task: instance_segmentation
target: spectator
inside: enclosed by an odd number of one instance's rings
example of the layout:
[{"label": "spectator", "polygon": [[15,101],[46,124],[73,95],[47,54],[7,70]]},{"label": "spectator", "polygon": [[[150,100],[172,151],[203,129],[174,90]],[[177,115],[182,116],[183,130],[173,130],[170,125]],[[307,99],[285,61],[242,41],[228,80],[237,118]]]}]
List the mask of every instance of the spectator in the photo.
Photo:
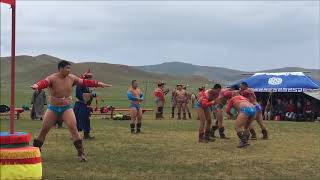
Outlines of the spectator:
[{"label": "spectator", "polygon": [[32,107],[31,115],[31,119],[34,120],[38,119],[42,120],[42,117],[44,113],[44,106],[47,105],[47,101],[45,91],[41,90],[38,90],[34,91],[31,101]]},{"label": "spectator", "polygon": [[315,120],[313,118],[313,110],[310,100],[307,100],[304,108],[304,120],[307,121],[311,121]]},{"label": "spectator", "polygon": [[271,120],[271,114],[272,110],[271,112],[272,106],[272,104],[268,102],[265,107],[264,112],[264,120]]},{"label": "spectator", "polygon": [[280,118],[280,119],[284,119],[285,115],[285,110],[286,112],[285,106],[285,102],[283,101],[279,98],[278,97],[276,104],[273,109],[272,114],[272,119],[273,119],[277,116],[281,117]]},{"label": "spectator", "polygon": [[285,116],[286,120],[287,120],[291,121],[295,119],[295,113],[296,109],[295,105],[292,98],[291,100],[290,98],[290,100],[286,107],[287,107],[286,118]]},{"label": "spectator", "polygon": [[296,109],[296,118],[297,120],[301,120],[303,116],[303,111],[304,111],[302,99],[299,98],[297,102]]}]

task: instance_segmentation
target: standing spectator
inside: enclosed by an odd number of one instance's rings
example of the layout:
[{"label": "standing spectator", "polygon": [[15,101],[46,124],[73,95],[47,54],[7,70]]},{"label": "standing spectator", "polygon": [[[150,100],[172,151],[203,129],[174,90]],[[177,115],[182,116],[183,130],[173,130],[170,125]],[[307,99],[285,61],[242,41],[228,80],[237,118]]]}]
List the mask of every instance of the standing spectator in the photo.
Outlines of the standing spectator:
[{"label": "standing spectator", "polygon": [[287,107],[286,118],[285,116],[286,120],[287,120],[291,121],[295,119],[295,113],[296,109],[295,105],[292,98],[291,100],[290,98],[289,104],[288,102]]},{"label": "standing spectator", "polygon": [[38,119],[42,120],[42,116],[44,115],[44,106],[47,105],[47,101],[45,91],[41,90],[35,90],[33,93],[31,101],[32,106],[31,115],[31,119],[34,120]]},{"label": "standing spectator", "polygon": [[304,120],[306,121],[310,120],[311,122],[313,119],[313,108],[312,108],[310,100],[307,100],[304,108]]},{"label": "standing spectator", "polygon": [[273,109],[272,116],[274,119],[277,116],[281,117],[279,118],[282,119],[285,117],[285,110],[286,112],[285,105],[286,103],[279,98],[278,97],[276,104]]},{"label": "standing spectator", "polygon": [[299,98],[297,102],[296,109],[296,118],[297,120],[301,120],[303,116],[304,109],[302,99]]},{"label": "standing spectator", "polygon": [[264,120],[271,120],[271,114],[272,110],[271,112],[272,108],[272,103],[268,102],[267,103],[264,110]]}]

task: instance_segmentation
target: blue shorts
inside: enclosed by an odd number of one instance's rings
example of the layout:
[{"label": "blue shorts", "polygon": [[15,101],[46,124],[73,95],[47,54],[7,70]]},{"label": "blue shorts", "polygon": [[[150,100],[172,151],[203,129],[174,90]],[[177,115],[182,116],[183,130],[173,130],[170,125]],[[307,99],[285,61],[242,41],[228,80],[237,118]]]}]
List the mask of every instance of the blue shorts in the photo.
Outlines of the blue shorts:
[{"label": "blue shorts", "polygon": [[141,107],[141,105],[139,104],[130,104],[130,108],[135,108],[139,111]]},{"label": "blue shorts", "polygon": [[68,104],[70,105],[62,106],[56,106],[49,104],[48,107],[48,109],[54,112],[58,115],[60,116],[61,115],[67,110],[70,109],[72,109],[72,105]]},{"label": "blue shorts", "polygon": [[194,104],[194,108],[202,108],[199,102],[198,101]]},{"label": "blue shorts", "polygon": [[244,107],[240,109],[240,113],[241,112],[247,115],[249,118],[254,117],[255,117],[256,113],[256,108],[254,107]]},{"label": "blue shorts", "polygon": [[262,112],[262,108],[260,104],[256,104],[255,107],[257,113],[260,112]]}]

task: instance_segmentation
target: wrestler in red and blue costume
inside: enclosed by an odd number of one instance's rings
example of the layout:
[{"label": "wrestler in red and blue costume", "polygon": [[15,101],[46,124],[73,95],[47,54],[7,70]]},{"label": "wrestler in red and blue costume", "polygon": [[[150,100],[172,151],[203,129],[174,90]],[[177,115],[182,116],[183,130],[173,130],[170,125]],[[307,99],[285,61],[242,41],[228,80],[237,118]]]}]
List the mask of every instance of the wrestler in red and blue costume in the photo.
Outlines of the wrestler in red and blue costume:
[{"label": "wrestler in red and blue costume", "polygon": [[210,135],[211,117],[211,113],[210,108],[214,103],[213,101],[209,101],[209,96],[204,87],[202,87],[198,89],[200,91],[198,95],[197,101],[195,105],[199,119],[200,119],[199,134],[198,138],[199,138],[198,142],[206,143],[211,141],[215,141],[212,139],[210,139]]},{"label": "wrestler in red and blue costume", "polygon": [[226,88],[222,89],[222,86],[219,84],[215,84],[213,88],[211,89],[210,90],[211,94],[211,98],[209,99],[213,99],[215,100],[215,104],[213,105],[212,110],[214,113],[217,120],[216,123],[212,126],[211,131],[210,133],[212,137],[215,137],[215,131],[218,130],[221,139],[228,139],[224,133],[225,129],[223,125],[223,108],[227,101],[229,99],[232,97],[234,90],[230,88]]},{"label": "wrestler in red and blue costume", "polygon": [[137,80],[132,80],[131,85],[127,92],[127,96],[130,101],[131,115],[130,113],[131,117],[130,125],[131,133],[133,133],[137,134],[141,132],[142,122],[142,113],[141,102],[144,101],[144,95],[138,87],[138,83]]},{"label": "wrestler in red and blue costume", "polygon": [[[240,85],[240,90],[239,92],[240,94],[248,99],[250,103],[254,104],[257,112],[256,120],[259,125],[261,129],[261,132],[263,136],[263,139],[268,139],[268,132],[266,126],[263,122],[262,109],[261,105],[257,102],[257,99],[255,94],[253,90],[249,89],[248,85],[246,82],[242,82]],[[250,130],[251,138],[252,140],[256,140],[257,139],[255,130],[254,129],[251,125],[249,128]]]},{"label": "wrestler in red and blue costume", "polygon": [[232,112],[231,114],[231,109],[233,108],[238,112],[237,117],[235,123],[235,129],[240,140],[239,146],[237,147],[241,148],[249,145],[248,140],[248,136],[249,132],[247,131],[252,121],[255,119],[256,115],[256,110],[255,106],[251,103],[250,103],[248,99],[240,95],[239,95],[232,97],[229,101],[226,109],[226,113],[231,116],[233,116]]}]

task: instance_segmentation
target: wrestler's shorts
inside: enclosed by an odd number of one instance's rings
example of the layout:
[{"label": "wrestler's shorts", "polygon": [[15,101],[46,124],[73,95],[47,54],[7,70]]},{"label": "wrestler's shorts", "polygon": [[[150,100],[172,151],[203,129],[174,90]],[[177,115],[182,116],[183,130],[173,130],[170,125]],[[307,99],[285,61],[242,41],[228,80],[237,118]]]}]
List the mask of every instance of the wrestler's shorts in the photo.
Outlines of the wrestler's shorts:
[{"label": "wrestler's shorts", "polygon": [[247,115],[249,118],[254,117],[255,117],[256,113],[256,108],[254,107],[243,107],[240,109],[240,113],[241,112]]},{"label": "wrestler's shorts", "polygon": [[72,109],[72,105],[68,104],[70,105],[62,106],[56,106],[49,104],[48,107],[48,109],[54,112],[58,115],[61,116],[66,110],[71,109]]},{"label": "wrestler's shorts", "polygon": [[139,111],[141,107],[141,105],[139,104],[132,104],[134,103],[130,104],[130,108],[136,108],[137,111]]},{"label": "wrestler's shorts", "polygon": [[258,112],[262,112],[262,108],[260,104],[256,104],[255,106],[257,114]]}]

